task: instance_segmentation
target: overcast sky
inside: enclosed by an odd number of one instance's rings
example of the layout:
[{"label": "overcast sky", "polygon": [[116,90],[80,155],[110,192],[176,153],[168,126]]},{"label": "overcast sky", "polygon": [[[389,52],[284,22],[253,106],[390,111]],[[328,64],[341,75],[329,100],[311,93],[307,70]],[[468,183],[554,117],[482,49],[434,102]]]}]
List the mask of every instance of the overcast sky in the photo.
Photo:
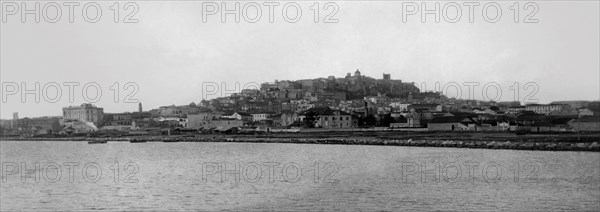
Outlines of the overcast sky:
[{"label": "overcast sky", "polygon": [[[106,112],[137,111],[137,103],[126,103],[122,101],[134,87],[122,88],[126,82],[134,82],[140,90],[130,99],[139,99],[146,110],[164,105],[198,103],[203,97],[202,82],[225,83],[231,91],[237,81],[242,84],[288,79],[292,80],[333,76],[342,77],[358,68],[365,75],[381,78],[383,73],[391,73],[392,78],[426,85],[426,90],[433,90],[436,81],[440,84],[478,82],[474,97],[482,100],[482,86],[495,81],[502,89],[501,101],[515,99],[514,83],[519,83],[519,100],[523,100],[536,86],[524,87],[527,82],[534,82],[539,91],[529,99],[545,103],[557,100],[596,100],[600,98],[599,1],[566,1],[538,2],[537,23],[521,23],[530,10],[524,10],[521,2],[520,23],[513,22],[512,2],[499,2],[503,15],[497,23],[488,23],[482,18],[481,5],[475,8],[474,23],[469,23],[467,7],[462,7],[462,17],[458,23],[434,22],[433,16],[428,16],[427,23],[422,23],[418,15],[408,16],[406,24],[402,20],[402,3],[393,1],[357,2],[337,2],[339,10],[334,17],[339,23],[322,23],[323,17],[332,11],[321,8],[320,23],[313,23],[313,11],[308,8],[315,2],[300,2],[302,17],[296,24],[284,21],[281,12],[282,4],[274,9],[274,23],[268,23],[268,7],[262,7],[262,16],[258,23],[248,23],[242,18],[238,24],[229,15],[227,23],[221,23],[219,15],[208,16],[207,22],[203,23],[202,2],[174,1],[138,2],[137,23],[113,23],[112,2],[101,3],[102,17],[98,23],[88,23],[82,20],[81,7],[75,8],[74,23],[69,23],[67,7],[63,7],[62,18],[58,23],[48,23],[42,18],[40,23],[33,22],[21,23],[19,15],[8,16],[1,26],[0,78],[4,86],[12,82],[18,83],[21,92],[23,81],[31,91],[37,81],[43,86],[49,83],[77,82],[73,104],[69,102],[68,87],[62,87],[62,97],[55,104],[42,98],[37,104],[33,95],[28,95],[25,103],[21,102],[20,94],[7,96],[1,107],[1,118],[10,118],[13,112],[19,112],[20,117],[30,117],[62,114],[61,107],[83,103],[82,88],[84,84],[94,82],[101,86],[103,96],[95,104],[104,108]],[[121,86],[118,104],[114,102],[114,92],[110,87],[116,82]],[[468,98],[467,87],[462,85],[462,98]],[[55,96],[54,89],[48,89],[50,99]],[[89,89],[90,98],[94,98],[94,89]],[[293,17],[295,12],[291,8],[288,15]],[[123,10],[119,19],[129,13]],[[451,96],[458,95],[449,89]],[[496,97],[492,89],[489,94]]]}]

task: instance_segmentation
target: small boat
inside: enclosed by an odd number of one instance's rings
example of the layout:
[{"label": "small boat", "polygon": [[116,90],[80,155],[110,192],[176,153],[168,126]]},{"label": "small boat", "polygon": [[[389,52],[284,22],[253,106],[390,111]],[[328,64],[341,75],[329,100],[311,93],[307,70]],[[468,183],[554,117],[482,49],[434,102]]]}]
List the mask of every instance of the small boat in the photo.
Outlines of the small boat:
[{"label": "small boat", "polygon": [[104,141],[98,140],[96,141],[88,141],[88,144],[104,144],[108,142],[106,141]]},{"label": "small boat", "polygon": [[129,141],[131,142],[129,143],[144,143],[148,142],[144,139],[134,139]]},{"label": "small boat", "polygon": [[167,138],[162,141],[164,142],[179,142],[179,139],[171,138]]}]

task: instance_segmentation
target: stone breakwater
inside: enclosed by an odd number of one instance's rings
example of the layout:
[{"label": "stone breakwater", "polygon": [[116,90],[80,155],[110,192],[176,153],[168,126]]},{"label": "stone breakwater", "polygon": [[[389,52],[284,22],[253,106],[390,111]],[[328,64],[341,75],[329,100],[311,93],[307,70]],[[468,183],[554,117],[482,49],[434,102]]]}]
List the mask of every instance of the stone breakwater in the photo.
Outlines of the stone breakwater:
[{"label": "stone breakwater", "polygon": [[223,142],[237,142],[241,143],[245,142],[258,143],[283,143],[306,144],[326,144],[349,145],[371,145],[394,146],[436,147],[472,148],[489,149],[535,150],[548,151],[589,151],[600,152],[600,144],[597,142],[562,142],[558,141],[546,142],[518,141],[513,142],[509,141],[499,141],[463,140],[459,141],[455,140],[431,140],[393,139],[371,138],[350,138],[346,137],[340,138],[279,138],[257,137],[234,137],[214,136],[192,137],[172,137],[157,136],[153,137],[130,137],[108,138],[77,137],[69,138],[38,138],[16,139],[1,139],[6,140],[50,141],[54,140],[65,141],[97,141],[120,142]]},{"label": "stone breakwater", "polygon": [[600,146],[598,142],[588,143],[571,143],[561,142],[553,143],[531,142],[512,142],[508,141],[504,142],[488,141],[459,141],[437,140],[398,140],[376,139],[359,139],[337,138],[223,138],[212,140],[215,142],[242,142],[265,143],[284,143],[307,144],[327,144],[350,145],[373,145],[396,146],[434,147],[476,148],[487,149],[503,149],[526,150],[566,151],[600,151]]}]

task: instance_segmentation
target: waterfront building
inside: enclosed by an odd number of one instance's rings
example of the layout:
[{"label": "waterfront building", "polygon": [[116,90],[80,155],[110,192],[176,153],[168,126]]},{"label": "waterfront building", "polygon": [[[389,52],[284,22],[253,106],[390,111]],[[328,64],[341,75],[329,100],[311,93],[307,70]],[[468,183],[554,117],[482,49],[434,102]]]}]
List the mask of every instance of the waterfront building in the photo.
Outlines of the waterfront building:
[{"label": "waterfront building", "polygon": [[333,110],[328,107],[321,107],[319,108],[312,108],[308,110],[301,113],[298,117],[300,122],[304,122],[310,117],[314,118],[314,127],[321,128],[350,128],[355,127],[355,123],[353,119],[351,114],[340,110]]},{"label": "waterfront building", "polygon": [[298,120],[298,115],[296,112],[290,111],[283,111],[279,114],[277,114],[270,117],[269,118],[273,120],[273,125],[276,126],[288,126],[292,124]]},{"label": "waterfront building", "polygon": [[72,120],[77,120],[81,121],[94,123],[95,127],[96,126],[100,125],[104,115],[103,108],[97,107],[91,104],[85,103],[79,106],[71,106],[63,108],[63,120],[67,121]]},{"label": "waterfront building", "polygon": [[135,128],[134,125],[149,121],[152,116],[150,112],[134,112],[132,113],[127,112],[123,113],[108,113],[104,114],[104,119],[102,123],[103,129],[124,129]]},{"label": "waterfront building", "polygon": [[189,114],[187,120],[188,118],[188,123],[187,128],[194,129],[209,129],[213,128],[220,129],[224,129],[235,128],[243,126],[243,121],[238,119],[230,118],[225,118],[218,116],[214,116],[210,117],[205,115],[193,114]]},{"label": "waterfront building", "polygon": [[472,125],[476,123],[473,119],[469,117],[453,116],[444,116],[442,117],[437,117],[431,120],[427,123],[427,129],[430,131],[448,131],[467,130],[471,129],[470,125]]}]

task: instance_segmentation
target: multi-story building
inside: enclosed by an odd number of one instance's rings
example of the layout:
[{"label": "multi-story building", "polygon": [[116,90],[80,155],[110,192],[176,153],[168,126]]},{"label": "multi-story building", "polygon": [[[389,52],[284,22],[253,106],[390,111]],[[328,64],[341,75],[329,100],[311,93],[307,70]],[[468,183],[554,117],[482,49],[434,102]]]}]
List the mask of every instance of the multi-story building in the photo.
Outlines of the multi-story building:
[{"label": "multi-story building", "polygon": [[264,120],[265,120],[272,114],[265,112],[254,112],[256,113],[251,113],[252,115],[252,119],[254,122],[258,122]]},{"label": "multi-story building", "polygon": [[571,106],[564,104],[533,104],[525,106],[525,110],[530,111],[532,111],[539,114],[544,114],[548,115],[551,113],[561,113],[568,112],[572,110]]},{"label": "multi-story building", "polygon": [[292,124],[296,121],[298,120],[298,115],[296,112],[290,111],[283,111],[279,114],[277,114],[269,117],[272,119],[275,126],[288,126]]},{"label": "multi-story building", "polygon": [[588,106],[590,102],[588,101],[555,101],[550,104],[555,105],[561,104],[565,105],[568,105],[575,109],[583,108],[588,107]]},{"label": "multi-story building", "polygon": [[127,112],[123,113],[108,113],[104,114],[104,120],[103,125],[106,126],[113,126],[132,125],[133,122],[140,122],[148,120],[150,120],[151,116],[151,112],[134,112],[132,113]]},{"label": "multi-story building", "polygon": [[94,123],[96,126],[100,125],[104,115],[103,108],[97,107],[91,104],[85,103],[79,106],[71,106],[63,108],[63,120],[65,121],[72,120],[76,120]]},{"label": "multi-story building", "polygon": [[338,110],[333,110],[328,107],[323,107],[319,108],[312,108],[304,112],[298,116],[299,120],[303,122],[311,116],[316,119],[314,121],[314,127],[325,128],[348,128],[355,127],[355,124],[351,114]]}]

